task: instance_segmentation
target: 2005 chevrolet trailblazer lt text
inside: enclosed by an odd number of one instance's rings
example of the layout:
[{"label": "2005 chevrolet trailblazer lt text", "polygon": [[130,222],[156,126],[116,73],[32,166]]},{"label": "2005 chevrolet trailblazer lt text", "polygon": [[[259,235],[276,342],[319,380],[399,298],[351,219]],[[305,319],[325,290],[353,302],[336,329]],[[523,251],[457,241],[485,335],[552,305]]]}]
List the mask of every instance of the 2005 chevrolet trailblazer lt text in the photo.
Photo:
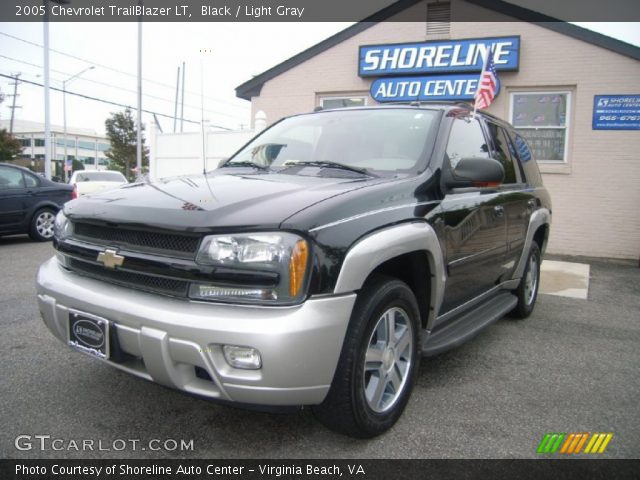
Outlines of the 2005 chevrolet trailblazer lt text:
[{"label": "2005 chevrolet trailblazer lt text", "polygon": [[317,417],[330,428],[357,437],[370,437],[386,431],[397,421],[409,399],[421,356],[436,354],[458,345],[506,313],[527,318],[536,302],[541,259],[547,242],[551,216],[550,199],[526,142],[511,126],[485,113],[474,115],[466,105],[428,104],[323,111],[286,118],[264,131],[213,172],[131,185],[68,202],[56,218],[54,244],[56,256],[41,266],[37,278],[38,303],[46,325],[61,341],[129,373],[181,390],[217,400],[264,406],[312,406]]}]

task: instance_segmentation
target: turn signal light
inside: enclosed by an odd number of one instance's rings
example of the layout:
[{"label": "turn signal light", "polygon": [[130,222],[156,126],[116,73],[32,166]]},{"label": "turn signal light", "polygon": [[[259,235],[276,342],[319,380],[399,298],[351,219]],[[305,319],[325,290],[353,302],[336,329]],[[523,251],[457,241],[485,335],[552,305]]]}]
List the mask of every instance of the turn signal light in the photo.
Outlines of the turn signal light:
[{"label": "turn signal light", "polygon": [[307,264],[308,254],[308,247],[306,241],[302,240],[298,240],[295,245],[291,257],[289,267],[289,279],[290,283],[289,288],[290,297],[296,297],[299,293],[303,284]]}]

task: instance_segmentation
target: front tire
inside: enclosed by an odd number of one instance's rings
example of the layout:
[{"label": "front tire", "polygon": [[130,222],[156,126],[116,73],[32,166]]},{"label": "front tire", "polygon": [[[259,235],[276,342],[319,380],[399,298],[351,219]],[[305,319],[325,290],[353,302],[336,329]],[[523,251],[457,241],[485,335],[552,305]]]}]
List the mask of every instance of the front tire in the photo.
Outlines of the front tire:
[{"label": "front tire", "polygon": [[52,240],[54,233],[54,225],[56,213],[53,209],[47,208],[42,208],[35,213],[32,218],[30,228],[29,235],[33,240],[41,242]]},{"label": "front tire", "polygon": [[541,255],[539,247],[535,241],[532,242],[524,273],[518,288],[514,292],[519,300],[516,306],[512,311],[511,315],[517,318],[523,319],[528,317],[533,311],[537,298],[540,280],[540,275]]},{"label": "front tire", "polygon": [[416,300],[410,288],[403,282],[386,276],[376,275],[367,282],[359,294],[354,308],[330,391],[322,404],[313,408],[315,415],[327,427],[340,433],[359,438],[369,438],[383,433],[394,425],[402,413],[409,399],[416,377],[420,355],[420,317]]}]

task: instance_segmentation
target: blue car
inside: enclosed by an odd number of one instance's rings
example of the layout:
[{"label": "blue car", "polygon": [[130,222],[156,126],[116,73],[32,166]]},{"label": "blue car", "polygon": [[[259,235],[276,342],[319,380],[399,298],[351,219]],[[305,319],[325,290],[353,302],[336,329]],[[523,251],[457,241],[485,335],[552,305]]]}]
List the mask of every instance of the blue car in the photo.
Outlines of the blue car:
[{"label": "blue car", "polygon": [[54,182],[35,174],[26,168],[6,163],[0,163],[0,236],[5,235],[27,233],[34,241],[47,241],[52,239],[55,216],[64,203],[71,199],[73,188],[69,185]]}]

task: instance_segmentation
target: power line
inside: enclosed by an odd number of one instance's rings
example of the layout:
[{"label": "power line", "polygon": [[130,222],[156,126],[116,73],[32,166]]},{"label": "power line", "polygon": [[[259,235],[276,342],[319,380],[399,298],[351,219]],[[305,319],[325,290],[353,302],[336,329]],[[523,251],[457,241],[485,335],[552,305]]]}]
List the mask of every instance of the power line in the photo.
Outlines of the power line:
[{"label": "power line", "polygon": [[[66,94],[71,95],[116,106],[132,109],[134,108],[129,105],[123,104],[104,99],[74,92],[66,91]],[[142,109],[143,112],[167,118],[173,118],[173,116],[149,110]],[[44,87],[43,84],[29,80],[21,79],[19,82]],[[217,125],[210,124],[210,126],[224,130],[232,130],[229,128]],[[183,119],[186,122],[199,125],[200,122],[187,119]],[[13,79],[13,76],[0,73],[0,77]],[[54,87],[50,87],[51,90],[62,92],[62,89]]]},{"label": "power line", "polygon": [[[97,63],[93,61],[51,48],[49,50],[55,53],[80,61],[121,74],[131,77],[137,78],[137,75],[125,71],[106,65]],[[0,31],[0,35],[35,46],[40,48],[44,48],[43,45]],[[174,86],[154,80],[142,78],[146,82],[151,83],[173,90]],[[213,101],[231,105],[236,107],[239,105],[230,101],[222,100],[214,97],[207,96],[203,97]],[[201,96],[197,93],[186,90],[186,93],[196,96]]]},{"label": "power line", "polygon": [[[127,92],[132,93],[137,93],[135,90],[129,89],[116,85],[100,81],[82,77],[77,80],[93,83],[99,85],[105,86]],[[29,62],[0,54],[0,58],[4,58],[15,62],[41,69],[43,68],[42,66]],[[206,112],[215,115],[224,116],[235,119],[242,119],[242,117],[214,110],[205,109]],[[173,103],[172,100],[150,94],[143,93],[143,96],[168,103]],[[194,110],[200,110],[200,107],[187,104],[184,105],[187,107]],[[51,71],[65,76],[68,73],[54,69],[51,69]],[[55,80],[59,81],[61,80],[57,79]]]}]

